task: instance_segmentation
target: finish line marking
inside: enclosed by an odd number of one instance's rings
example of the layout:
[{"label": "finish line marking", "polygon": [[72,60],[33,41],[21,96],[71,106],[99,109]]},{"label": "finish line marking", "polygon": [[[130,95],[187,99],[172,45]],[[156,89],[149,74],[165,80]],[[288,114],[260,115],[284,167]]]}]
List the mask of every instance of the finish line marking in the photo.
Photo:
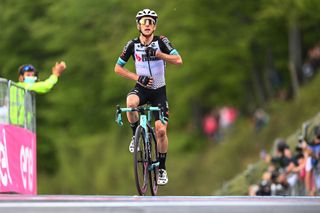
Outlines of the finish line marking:
[{"label": "finish line marking", "polygon": [[57,208],[62,207],[79,208],[88,207],[92,208],[99,207],[154,207],[158,206],[161,207],[171,207],[175,206],[180,207],[182,206],[187,207],[210,206],[256,206],[260,206],[264,207],[271,206],[295,206],[299,207],[304,206],[320,206],[320,202],[290,202],[286,201],[274,202],[253,201],[255,202],[241,201],[157,201],[153,202],[139,201],[126,201],[128,202],[121,201],[117,202],[89,201],[88,202],[82,201],[83,202],[75,201],[68,201],[64,202],[60,201],[41,201],[37,202],[33,201],[28,202],[22,201],[4,201],[6,202],[0,201],[0,208],[12,208],[10,207],[19,208],[32,208],[30,207],[39,208],[50,208],[54,207]]}]

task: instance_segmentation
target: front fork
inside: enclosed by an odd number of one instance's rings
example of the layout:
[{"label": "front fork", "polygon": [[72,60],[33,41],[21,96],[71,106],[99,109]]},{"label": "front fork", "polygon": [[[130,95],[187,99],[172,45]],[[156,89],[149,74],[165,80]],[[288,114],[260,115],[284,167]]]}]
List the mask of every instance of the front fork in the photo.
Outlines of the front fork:
[{"label": "front fork", "polygon": [[[149,163],[148,168],[148,170],[151,171],[158,167],[159,167],[160,162],[159,164],[158,160],[157,162],[152,162],[151,157],[151,148],[150,139],[152,136],[150,132],[148,131],[148,127],[147,123],[149,122],[146,115],[141,115],[140,118],[140,125],[144,130],[145,133],[148,133],[144,135],[145,139],[147,152],[146,153],[146,160],[147,158]],[[149,115],[148,117],[150,117]]]}]

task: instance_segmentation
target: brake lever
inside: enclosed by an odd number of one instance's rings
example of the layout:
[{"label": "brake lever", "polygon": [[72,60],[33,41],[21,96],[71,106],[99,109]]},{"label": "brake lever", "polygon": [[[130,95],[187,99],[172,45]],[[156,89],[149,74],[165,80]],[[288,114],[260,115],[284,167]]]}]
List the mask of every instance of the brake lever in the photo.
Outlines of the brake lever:
[{"label": "brake lever", "polygon": [[121,109],[119,105],[115,106],[117,107],[116,114],[116,119],[115,120],[118,124],[118,125],[122,126],[123,124],[122,117],[121,113],[122,113]]}]

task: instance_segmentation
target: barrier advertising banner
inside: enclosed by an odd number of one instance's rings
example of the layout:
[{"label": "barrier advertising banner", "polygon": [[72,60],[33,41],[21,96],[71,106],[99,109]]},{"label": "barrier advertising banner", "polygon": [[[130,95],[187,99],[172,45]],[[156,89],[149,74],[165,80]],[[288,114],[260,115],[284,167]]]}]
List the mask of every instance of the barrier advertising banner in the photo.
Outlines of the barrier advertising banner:
[{"label": "barrier advertising banner", "polygon": [[23,128],[12,125],[4,125],[0,124],[0,193],[7,193],[30,194],[37,195],[37,191],[36,152],[36,137],[35,133]]}]

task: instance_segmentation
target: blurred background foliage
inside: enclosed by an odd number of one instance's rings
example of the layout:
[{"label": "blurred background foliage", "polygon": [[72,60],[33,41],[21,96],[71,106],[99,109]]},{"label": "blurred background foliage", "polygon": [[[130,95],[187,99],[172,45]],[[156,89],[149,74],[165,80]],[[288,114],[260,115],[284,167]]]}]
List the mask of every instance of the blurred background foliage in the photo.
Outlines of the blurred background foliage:
[{"label": "blurred background foliage", "polygon": [[[275,102],[280,105],[283,101],[287,104],[299,99],[299,91],[301,79],[301,67],[309,49],[318,42],[319,34],[320,6],[317,0],[232,0],[227,2],[222,0],[179,0],[173,1],[137,0],[133,2],[128,0],[0,0],[0,77],[16,80],[18,67],[22,64],[30,63],[36,66],[40,72],[40,79],[44,80],[48,77],[55,62],[63,59],[69,67],[51,93],[37,96],[38,183],[39,194],[135,194],[132,157],[128,152],[130,129],[128,123],[119,128],[114,121],[115,105],[124,105],[127,92],[133,87],[134,83],[115,74],[113,68],[126,42],[139,35],[134,22],[137,11],[149,7],[158,13],[159,19],[156,34],[167,36],[183,58],[184,65],[178,68],[168,64],[166,76],[168,97],[170,104],[170,114],[168,167],[170,180],[169,185],[162,189],[162,194],[183,195],[206,195],[221,187],[226,180],[231,178],[246,167],[249,163],[257,160],[257,153],[260,148],[270,147],[273,139],[282,132],[269,125],[267,132],[260,136],[253,134],[251,116],[256,108],[261,107],[274,111],[285,110],[279,116],[290,110],[288,106],[274,108]],[[201,119],[209,110],[227,105],[235,107],[239,110],[240,119],[235,127],[236,131],[229,133],[222,144],[212,144],[202,133]],[[290,125],[277,126],[287,134],[296,129],[304,119],[308,119],[317,109],[309,110],[305,108]],[[132,61],[125,66],[134,72],[134,66]],[[255,143],[259,136],[260,143]]]}]

